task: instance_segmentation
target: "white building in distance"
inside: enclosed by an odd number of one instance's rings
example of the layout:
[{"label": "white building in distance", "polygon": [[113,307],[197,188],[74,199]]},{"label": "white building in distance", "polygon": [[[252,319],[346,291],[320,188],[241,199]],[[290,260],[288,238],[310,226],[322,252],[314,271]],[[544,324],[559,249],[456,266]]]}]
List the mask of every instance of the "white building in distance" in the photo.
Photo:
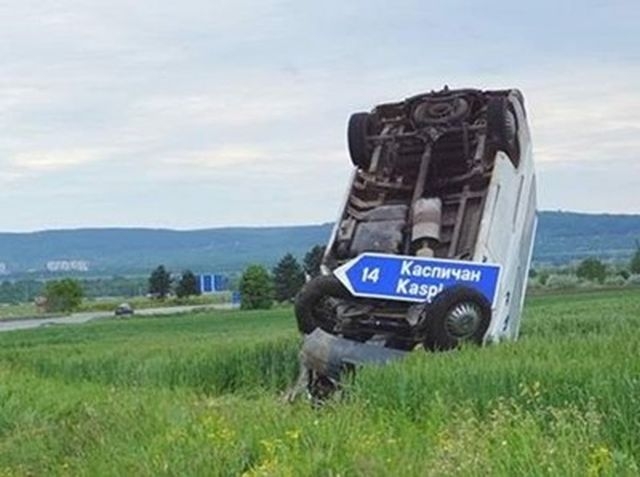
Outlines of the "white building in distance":
[{"label": "white building in distance", "polygon": [[89,272],[89,262],[82,260],[54,260],[46,262],[46,270],[50,272],[67,272],[71,271],[82,272]]}]

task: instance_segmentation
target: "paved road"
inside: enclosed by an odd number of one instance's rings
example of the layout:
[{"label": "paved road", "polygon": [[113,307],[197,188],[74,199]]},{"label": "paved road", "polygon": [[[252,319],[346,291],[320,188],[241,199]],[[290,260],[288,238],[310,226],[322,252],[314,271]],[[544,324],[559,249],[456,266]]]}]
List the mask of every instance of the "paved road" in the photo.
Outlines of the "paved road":
[{"label": "paved road", "polygon": [[[0,332],[43,327],[54,325],[67,324],[79,324],[98,319],[114,318],[114,312],[85,312],[83,313],[75,313],[69,316],[53,318],[46,318],[11,320],[0,320]],[[230,309],[234,306],[230,304],[217,304],[213,305],[181,306],[158,308],[151,308],[136,310],[134,315],[138,316],[165,315],[187,313],[199,310],[214,309]]]}]

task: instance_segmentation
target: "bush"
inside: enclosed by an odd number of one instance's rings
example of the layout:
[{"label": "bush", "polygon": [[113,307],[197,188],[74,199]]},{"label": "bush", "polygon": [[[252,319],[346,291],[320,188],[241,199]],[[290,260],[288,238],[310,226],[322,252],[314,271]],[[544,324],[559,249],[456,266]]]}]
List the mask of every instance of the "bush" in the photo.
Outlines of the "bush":
[{"label": "bush", "polygon": [[537,276],[536,278],[529,278],[527,282],[527,289],[530,290],[539,290],[544,289],[544,285],[540,283],[540,282]]},{"label": "bush", "polygon": [[633,274],[631,275],[630,275],[626,282],[627,285],[632,286],[640,286],[640,274]]},{"label": "bush", "polygon": [[618,275],[622,277],[625,281],[626,280],[631,276],[631,274],[627,269],[623,269],[618,271]]},{"label": "bush", "polygon": [[607,286],[614,287],[618,287],[623,286],[627,283],[624,277],[620,275],[613,275],[615,276],[610,276],[605,279],[604,284]]},{"label": "bush", "polygon": [[241,309],[267,309],[271,307],[273,303],[273,283],[269,274],[265,268],[260,265],[251,265],[246,269],[241,278],[240,285],[240,290],[242,298]]},{"label": "bush", "polygon": [[640,274],[640,243],[636,242],[636,250],[632,259],[630,263],[630,269],[631,273],[636,274]]},{"label": "bush", "polygon": [[550,276],[550,273],[546,270],[539,273],[538,274],[538,279],[540,284],[544,286],[547,285],[548,280]]},{"label": "bush", "polygon": [[576,274],[578,278],[583,278],[589,280],[596,281],[599,283],[603,283],[606,276],[606,268],[604,264],[599,260],[595,258],[587,258],[582,261],[576,270]]},{"label": "bush", "polygon": [[578,288],[581,283],[580,279],[574,275],[558,275],[554,274],[550,275],[546,282],[546,286],[551,289],[569,289]]},{"label": "bush", "polygon": [[82,301],[83,291],[78,281],[68,278],[66,279],[51,281],[46,284],[45,291],[46,304],[45,305],[46,310],[50,312],[69,312],[78,308]]}]

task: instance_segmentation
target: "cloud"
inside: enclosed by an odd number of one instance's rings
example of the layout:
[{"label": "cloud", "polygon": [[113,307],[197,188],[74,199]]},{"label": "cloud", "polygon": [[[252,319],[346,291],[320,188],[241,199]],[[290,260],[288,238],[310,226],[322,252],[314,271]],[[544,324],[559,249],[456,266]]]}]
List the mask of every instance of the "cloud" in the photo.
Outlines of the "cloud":
[{"label": "cloud", "polygon": [[556,164],[570,162],[577,168],[585,164],[607,164],[626,157],[630,160],[640,149],[640,92],[634,86],[640,77],[640,68],[621,66],[608,68],[604,71],[589,65],[583,65],[578,71],[552,76],[548,82],[532,86],[528,96],[537,162],[543,170]]},{"label": "cloud", "polygon": [[204,169],[217,169],[221,168],[242,166],[266,160],[268,157],[266,151],[241,145],[227,145],[216,149],[199,151],[186,151],[180,156],[171,156],[161,160],[161,164],[175,166],[181,169],[184,168],[201,171]]},{"label": "cloud", "polygon": [[22,152],[13,157],[9,165],[19,171],[28,172],[43,172],[60,170],[99,160],[104,157],[105,151],[85,149],[68,149],[61,151],[50,150],[46,151],[40,151]]},{"label": "cloud", "polygon": [[[11,1],[0,4],[3,27],[0,73],[0,197],[8,210],[21,210],[5,220],[5,228],[18,229],[89,225],[209,226],[231,224],[312,222],[333,220],[351,169],[345,145],[345,124],[350,113],[447,84],[453,87],[520,87],[526,94],[541,187],[542,207],[630,211],[633,187],[640,188],[640,175],[628,175],[638,165],[640,106],[637,34],[640,6],[634,1],[586,2],[578,11],[568,3],[544,1],[526,6],[498,0],[478,4],[469,0],[436,3],[427,8],[417,0],[395,2],[393,10],[383,1],[312,3],[186,0],[182,2],[60,0],[54,2]],[[588,194],[581,192],[580,174],[586,173],[590,185],[604,168],[609,184],[625,184],[616,190],[592,187]],[[206,212],[192,206],[207,203]]]}]

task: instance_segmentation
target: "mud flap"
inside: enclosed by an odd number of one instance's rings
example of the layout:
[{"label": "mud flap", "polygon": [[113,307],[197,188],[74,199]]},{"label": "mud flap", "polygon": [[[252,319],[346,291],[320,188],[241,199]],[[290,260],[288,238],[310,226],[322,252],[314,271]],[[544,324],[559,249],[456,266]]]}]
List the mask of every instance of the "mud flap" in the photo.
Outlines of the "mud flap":
[{"label": "mud flap", "polygon": [[350,366],[358,366],[366,364],[384,364],[404,357],[409,352],[354,341],[335,336],[318,328],[306,337],[300,353],[301,364],[318,373],[339,381],[342,371]]}]

